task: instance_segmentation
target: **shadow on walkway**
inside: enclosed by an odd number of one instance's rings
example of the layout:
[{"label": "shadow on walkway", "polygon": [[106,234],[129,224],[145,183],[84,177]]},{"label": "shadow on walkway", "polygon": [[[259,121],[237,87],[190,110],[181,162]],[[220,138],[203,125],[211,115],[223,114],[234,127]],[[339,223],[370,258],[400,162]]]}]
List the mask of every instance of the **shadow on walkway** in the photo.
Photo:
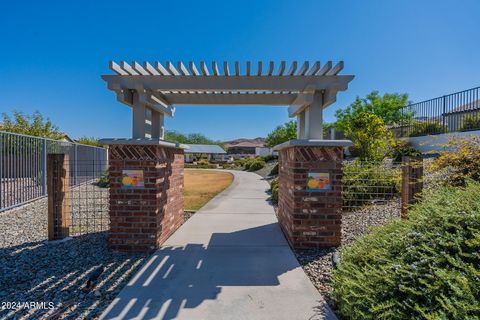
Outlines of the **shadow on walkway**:
[{"label": "shadow on walkway", "polygon": [[[182,310],[182,317],[196,319],[194,310],[186,310],[196,308],[206,300],[215,300],[222,291],[222,287],[248,286],[273,287],[280,285],[280,276],[298,267],[298,263],[293,254],[285,254],[286,250],[290,251],[289,246],[240,246],[241,239],[259,237],[259,235],[271,232],[272,227],[277,227],[275,223],[229,233],[214,233],[208,245],[192,244],[177,247],[167,246],[160,249],[148,260],[138,274],[132,279],[103,316],[104,319],[133,319],[175,319]],[[268,301],[261,301],[254,296],[247,295],[236,298],[239,305],[250,304],[258,304],[253,308],[265,308]],[[313,310],[305,310],[305,313],[314,315],[311,319],[323,319],[324,309],[320,307]],[[233,306],[216,302],[215,309],[220,313],[225,313],[225,309]],[[271,295],[291,295],[288,289],[272,290]],[[241,310],[228,310],[234,318],[239,318]],[[295,303],[295,296],[290,296],[291,303]],[[244,314],[249,319],[257,318]],[[321,306],[323,302],[318,302],[317,306]],[[238,245],[228,245],[234,243]]]}]

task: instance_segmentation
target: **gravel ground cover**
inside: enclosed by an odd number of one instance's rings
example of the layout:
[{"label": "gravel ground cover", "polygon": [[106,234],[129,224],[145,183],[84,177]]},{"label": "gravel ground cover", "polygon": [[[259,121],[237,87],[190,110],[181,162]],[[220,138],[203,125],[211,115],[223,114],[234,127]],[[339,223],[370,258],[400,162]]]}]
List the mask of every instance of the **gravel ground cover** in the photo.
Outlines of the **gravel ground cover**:
[{"label": "gravel ground cover", "polygon": [[[400,217],[400,201],[397,199],[386,203],[373,205],[349,212],[344,212],[342,220],[342,246],[346,246],[352,243],[358,237],[367,233],[370,227],[382,225],[392,220]],[[295,253],[298,260],[307,275],[315,286],[326,298],[329,302],[329,294],[331,291],[331,279],[334,268],[334,261],[340,248],[330,248],[326,249],[296,250]]]},{"label": "gravel ground cover", "polygon": [[[94,319],[104,310],[130,278],[141,266],[148,254],[128,254],[109,251],[107,247],[107,234],[101,230],[108,230],[108,215],[106,209],[108,205],[107,189],[101,189],[91,185],[85,185],[73,190],[71,199],[73,214],[72,218],[74,225],[71,229],[71,234],[82,234],[67,241],[47,242],[47,199],[43,198],[27,205],[0,213],[0,303],[15,303],[15,306],[7,305],[8,309],[0,309],[0,319]],[[53,303],[53,308],[39,306],[31,308],[24,305],[31,302],[44,303]]]}]

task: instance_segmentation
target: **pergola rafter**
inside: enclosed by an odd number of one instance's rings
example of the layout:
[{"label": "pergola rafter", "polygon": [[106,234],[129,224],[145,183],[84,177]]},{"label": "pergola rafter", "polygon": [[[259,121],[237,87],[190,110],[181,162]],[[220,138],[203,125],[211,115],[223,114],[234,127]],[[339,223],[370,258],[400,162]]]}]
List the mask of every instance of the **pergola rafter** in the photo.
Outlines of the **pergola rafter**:
[{"label": "pergola rafter", "polygon": [[299,125],[299,139],[322,139],[322,110],[335,101],[337,92],[346,90],[354,75],[338,75],[344,66],[343,60],[334,65],[330,60],[322,65],[318,60],[312,64],[305,60],[300,66],[295,60],[289,66],[282,60],[276,69],[274,61],[265,64],[258,62],[255,70],[252,70],[252,63],[247,61],[243,70],[237,60],[231,70],[228,62],[224,61],[220,68],[216,61],[212,61],[210,71],[206,62],[200,61],[200,71],[192,60],[187,64],[178,61],[177,68],[169,60],[164,65],[157,61],[152,64],[145,62],[141,64],[135,61],[130,64],[124,61],[119,64],[111,60],[110,68],[116,74],[101,76],[108,84],[108,88],[116,92],[118,101],[133,107],[133,138],[145,138],[148,133],[147,123],[151,122],[151,137],[162,139],[164,130],[163,120],[165,116],[173,117],[176,105],[253,105],[288,106],[289,117],[297,117]]}]

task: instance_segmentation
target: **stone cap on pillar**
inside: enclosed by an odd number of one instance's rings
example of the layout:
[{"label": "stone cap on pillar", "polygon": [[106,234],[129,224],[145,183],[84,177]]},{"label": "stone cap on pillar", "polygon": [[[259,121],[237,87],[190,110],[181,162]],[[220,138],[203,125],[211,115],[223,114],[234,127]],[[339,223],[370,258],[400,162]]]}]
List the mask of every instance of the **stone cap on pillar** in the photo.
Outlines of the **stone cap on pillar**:
[{"label": "stone cap on pillar", "polygon": [[104,139],[100,139],[98,143],[105,145],[153,145],[171,148],[190,149],[187,145],[174,142],[167,141],[157,138],[132,139],[126,138],[106,138]]},{"label": "stone cap on pillar", "polygon": [[296,140],[290,140],[281,144],[274,146],[272,150],[278,151],[287,148],[291,147],[308,146],[313,146],[336,147],[348,147],[354,144],[349,140],[331,140],[309,139],[298,139]]}]

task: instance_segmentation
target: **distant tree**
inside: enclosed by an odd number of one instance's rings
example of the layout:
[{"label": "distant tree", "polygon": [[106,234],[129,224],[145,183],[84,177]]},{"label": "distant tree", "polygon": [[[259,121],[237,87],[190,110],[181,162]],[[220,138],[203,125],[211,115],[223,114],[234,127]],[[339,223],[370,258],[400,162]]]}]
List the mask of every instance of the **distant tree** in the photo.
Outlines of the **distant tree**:
[{"label": "distant tree", "polygon": [[282,125],[278,126],[271,132],[267,136],[265,142],[267,147],[274,147],[274,146],[285,142],[289,140],[296,139],[297,137],[297,123],[294,119]]},{"label": "distant tree", "polygon": [[357,97],[354,102],[344,109],[336,111],[336,116],[337,120],[336,124],[336,128],[345,131],[349,125],[349,122],[356,118],[359,113],[366,112],[373,114],[381,118],[386,125],[397,124],[412,118],[413,114],[406,112],[402,112],[402,107],[408,105],[409,103],[407,94],[390,93],[385,93],[383,96],[379,95],[378,91],[373,91],[362,99]]},{"label": "distant tree", "polygon": [[164,140],[179,143],[188,143],[187,141],[188,139],[186,135],[175,131],[166,131],[165,133]]},{"label": "distant tree", "polygon": [[[266,147],[273,147],[276,145],[280,144],[289,140],[297,139],[297,121],[293,120],[281,125],[276,127],[266,138]],[[329,137],[329,129],[335,127],[335,123],[329,123],[323,122],[323,129],[324,137]]]},{"label": "distant tree", "polygon": [[219,145],[223,147],[223,143],[219,141],[213,140],[208,138],[204,135],[200,133],[197,133],[185,134],[174,131],[166,131],[164,139],[168,141],[186,144],[200,144],[215,145]]},{"label": "distant tree", "polygon": [[94,146],[99,147],[101,147],[102,146],[96,138],[92,137],[83,136],[76,141],[81,144]]},{"label": "distant tree", "polygon": [[63,138],[64,134],[59,131],[57,126],[53,124],[49,118],[45,119],[40,112],[36,111],[31,115],[25,115],[24,113],[17,111],[13,111],[13,120],[7,113],[2,113],[2,119],[1,129],[5,131],[10,132],[34,136],[42,137],[59,140]]}]

